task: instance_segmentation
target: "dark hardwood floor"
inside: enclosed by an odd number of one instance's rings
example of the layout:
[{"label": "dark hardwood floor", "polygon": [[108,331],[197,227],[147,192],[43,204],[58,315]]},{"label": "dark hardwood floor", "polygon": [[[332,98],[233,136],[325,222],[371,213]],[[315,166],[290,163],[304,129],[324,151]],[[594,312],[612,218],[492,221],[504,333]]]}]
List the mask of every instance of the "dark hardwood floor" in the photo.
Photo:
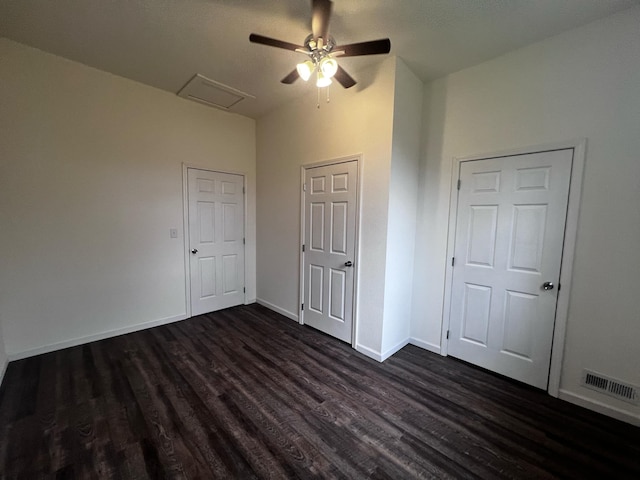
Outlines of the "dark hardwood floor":
[{"label": "dark hardwood floor", "polygon": [[381,478],[563,478],[640,479],[640,429],[554,399],[545,393],[456,361],[408,346],[381,365],[357,353],[347,345],[259,306],[238,307],[152,329],[10,363],[0,393],[0,473],[3,478]]}]

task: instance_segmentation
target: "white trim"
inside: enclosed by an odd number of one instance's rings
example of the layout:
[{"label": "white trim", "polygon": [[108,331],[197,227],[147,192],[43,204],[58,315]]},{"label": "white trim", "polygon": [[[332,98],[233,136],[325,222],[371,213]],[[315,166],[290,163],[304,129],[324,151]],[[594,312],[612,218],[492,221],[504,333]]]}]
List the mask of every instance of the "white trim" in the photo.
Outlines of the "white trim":
[{"label": "white trim", "polygon": [[0,386],[1,386],[4,379],[5,374],[10,360],[8,359],[10,358],[6,357],[1,367],[0,368]]},{"label": "white trim", "polygon": [[246,252],[246,239],[248,223],[248,176],[246,172],[229,170],[202,166],[183,162],[182,165],[183,189],[183,236],[184,258],[185,288],[185,309],[187,318],[192,317],[191,304],[191,286],[190,282],[191,278],[190,267],[190,244],[188,214],[188,169],[193,169],[226,174],[237,175],[242,177],[243,191],[243,202],[244,206],[243,217],[243,235],[245,242],[243,245],[244,255],[244,305],[254,303],[254,300],[248,301],[246,291],[246,285],[249,272]]},{"label": "white trim", "polygon": [[572,166],[568,200],[560,278],[562,293],[558,295],[547,392],[554,397],[558,397],[563,358],[570,296],[577,230],[587,142],[586,137],[562,142],[506,150],[490,153],[459,157],[454,157],[452,161],[450,201],[445,277],[445,290],[443,298],[443,314],[441,336],[441,355],[447,355],[448,342],[446,333],[450,326],[451,295],[453,276],[453,268],[450,261],[454,253],[458,202],[457,183],[461,162],[569,149],[573,150]]},{"label": "white trim", "polygon": [[188,181],[188,168],[190,168],[187,164],[183,163],[182,166],[183,188],[183,240],[184,262],[183,268],[185,277],[185,310],[187,318],[191,318],[191,294],[190,273],[189,242],[189,228]]},{"label": "white trim", "polygon": [[450,325],[451,295],[453,278],[453,268],[450,260],[455,250],[455,245],[457,218],[458,197],[457,182],[459,177],[460,163],[460,159],[452,158],[453,165],[451,175],[449,211],[449,219],[447,241],[447,250],[444,261],[445,263],[445,282],[443,298],[443,314],[441,330],[440,349],[440,354],[444,356],[448,355],[448,342],[447,335]]},{"label": "white trim", "polygon": [[306,169],[303,164],[300,169],[301,178],[300,179],[300,234],[298,251],[299,259],[299,287],[298,310],[299,314],[297,315],[299,324],[304,326],[304,312],[302,308],[302,305],[304,301],[304,254],[302,251],[302,247],[305,243],[305,187]]},{"label": "white trim", "polygon": [[586,155],[587,139],[581,139],[574,144],[573,162],[570,183],[569,197],[565,227],[565,234],[559,284],[563,287],[558,293],[556,311],[556,316],[549,374],[548,391],[551,396],[558,397],[564,353],[571,286],[575,253],[575,247],[577,239],[579,213]]},{"label": "white trim", "polygon": [[255,302],[273,311],[291,319],[298,322],[298,315],[294,313],[282,308],[275,305],[263,299],[257,298]]},{"label": "white trim", "polygon": [[353,312],[352,341],[351,346],[355,349],[358,336],[359,326],[357,305],[359,304],[359,285],[361,258],[360,240],[361,222],[362,188],[362,184],[364,164],[363,154],[354,155],[357,161],[356,205],[355,234],[355,250],[354,255],[356,263],[354,271],[353,300]]},{"label": "white trim", "polygon": [[356,344],[355,349],[355,350],[364,355],[370,358],[379,362],[383,362],[382,354],[378,351],[369,348],[360,344]]},{"label": "white trim", "polygon": [[418,339],[414,337],[410,337],[408,343],[410,344],[423,349],[437,354],[441,354],[441,346],[424,340]]},{"label": "white trim", "polygon": [[354,347],[355,350],[364,355],[370,358],[379,362],[383,362],[390,357],[396,353],[410,343],[410,339],[405,339],[393,347],[389,349],[382,353],[376,350],[374,350],[361,344],[356,344]]},{"label": "white trim", "polygon": [[337,164],[346,163],[352,161],[361,161],[363,156],[361,153],[331,159],[314,162],[308,163],[301,165],[302,169],[322,167]]},{"label": "white trim", "polygon": [[[301,307],[304,300],[304,254],[302,251],[302,246],[305,242],[305,196],[304,185],[307,169],[320,167],[356,161],[357,171],[356,186],[355,225],[354,256],[356,261],[354,271],[353,287],[352,328],[352,338],[351,342],[352,348],[358,350],[356,343],[358,328],[357,314],[358,296],[358,285],[360,258],[360,224],[361,218],[360,211],[362,191],[361,184],[363,164],[363,154],[355,154],[347,156],[316,162],[301,165],[300,195],[300,220],[299,263],[299,323],[304,325],[304,313]],[[379,352],[375,354],[379,356]]]},{"label": "white trim", "polygon": [[183,174],[186,169],[193,169],[206,171],[227,174],[242,176],[246,178],[247,176],[247,172],[239,170],[234,170],[214,168],[210,166],[205,166],[194,164],[187,163],[183,162],[182,164],[183,168]]},{"label": "white trim", "polygon": [[640,426],[640,415],[632,413],[627,411],[581,395],[563,389],[559,389],[558,398],[565,401],[596,412],[636,426]]},{"label": "white trim", "polygon": [[15,353],[9,354],[9,361],[18,360],[33,356],[47,353],[92,342],[126,334],[184,320],[189,317],[185,314],[173,316],[147,322],[94,334],[43,346]]},{"label": "white trim", "polygon": [[407,345],[409,344],[409,338],[408,338],[404,340],[403,340],[394,346],[382,353],[381,357],[382,361],[384,361],[399,351]]}]

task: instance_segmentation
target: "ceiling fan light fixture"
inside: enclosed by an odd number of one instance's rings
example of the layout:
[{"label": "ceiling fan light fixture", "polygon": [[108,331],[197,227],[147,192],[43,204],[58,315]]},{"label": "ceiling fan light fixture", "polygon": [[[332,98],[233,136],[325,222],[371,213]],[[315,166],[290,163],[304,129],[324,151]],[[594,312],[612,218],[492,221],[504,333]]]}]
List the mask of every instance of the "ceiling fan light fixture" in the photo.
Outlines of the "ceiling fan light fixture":
[{"label": "ceiling fan light fixture", "polygon": [[356,82],[338,63],[335,57],[352,57],[368,55],[388,54],[391,49],[391,43],[388,38],[348,44],[338,44],[330,34],[329,25],[333,7],[333,0],[311,0],[311,32],[305,39],[303,44],[299,45],[253,33],[248,36],[250,42],[300,53],[307,56],[307,61],[297,64],[295,69],[280,80],[282,84],[292,84],[300,78],[307,82],[315,72],[317,88],[328,87],[332,82],[332,77],[345,89],[353,87]]},{"label": "ceiling fan light fixture", "polygon": [[316,85],[319,89],[320,88],[328,87],[332,82],[331,78],[325,75],[324,74],[321,69],[318,69]]},{"label": "ceiling fan light fixture", "polygon": [[296,69],[299,75],[304,81],[308,81],[312,74],[315,67],[315,65],[309,60],[305,61],[296,65]]},{"label": "ceiling fan light fixture", "polygon": [[319,63],[319,68],[322,72],[324,76],[330,78],[334,76],[338,69],[338,65],[337,61],[329,56],[325,56]]}]

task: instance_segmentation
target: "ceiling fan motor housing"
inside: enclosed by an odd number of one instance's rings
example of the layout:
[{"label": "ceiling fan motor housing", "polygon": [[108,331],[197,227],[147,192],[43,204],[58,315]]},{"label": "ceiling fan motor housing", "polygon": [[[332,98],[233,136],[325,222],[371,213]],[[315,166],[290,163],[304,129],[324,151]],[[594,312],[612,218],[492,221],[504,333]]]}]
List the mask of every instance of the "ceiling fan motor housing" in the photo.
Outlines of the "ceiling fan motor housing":
[{"label": "ceiling fan motor housing", "polygon": [[312,34],[305,39],[305,40],[304,45],[307,50],[306,55],[307,53],[315,66],[319,65],[321,61],[329,56],[335,45],[335,41],[333,37],[329,35],[326,44],[320,36],[317,43]]}]

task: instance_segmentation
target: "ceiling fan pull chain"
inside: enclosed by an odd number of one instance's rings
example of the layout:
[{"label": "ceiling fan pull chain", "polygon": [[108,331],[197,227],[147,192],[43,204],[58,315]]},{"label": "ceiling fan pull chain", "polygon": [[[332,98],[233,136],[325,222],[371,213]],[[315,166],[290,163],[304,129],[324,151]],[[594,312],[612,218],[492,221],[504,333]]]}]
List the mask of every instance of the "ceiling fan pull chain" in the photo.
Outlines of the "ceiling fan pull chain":
[{"label": "ceiling fan pull chain", "polygon": [[329,103],[330,101],[330,93],[329,95],[330,86],[327,86],[326,89],[327,94],[326,97],[326,102]]},{"label": "ceiling fan pull chain", "polygon": [[317,109],[320,109],[320,87],[317,87]]}]

